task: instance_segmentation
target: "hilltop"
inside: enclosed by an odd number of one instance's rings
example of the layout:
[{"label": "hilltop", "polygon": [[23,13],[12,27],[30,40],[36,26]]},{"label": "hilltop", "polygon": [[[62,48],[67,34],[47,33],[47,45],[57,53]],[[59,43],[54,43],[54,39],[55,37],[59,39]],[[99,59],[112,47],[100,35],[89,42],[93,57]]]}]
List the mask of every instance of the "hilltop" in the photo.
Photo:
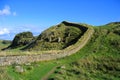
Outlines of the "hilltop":
[{"label": "hilltop", "polygon": [[2,50],[13,49],[23,46],[27,45],[28,44],[35,39],[34,38],[34,37],[32,33],[30,32],[24,32],[17,34],[14,38],[10,45],[7,47],[2,49]]}]

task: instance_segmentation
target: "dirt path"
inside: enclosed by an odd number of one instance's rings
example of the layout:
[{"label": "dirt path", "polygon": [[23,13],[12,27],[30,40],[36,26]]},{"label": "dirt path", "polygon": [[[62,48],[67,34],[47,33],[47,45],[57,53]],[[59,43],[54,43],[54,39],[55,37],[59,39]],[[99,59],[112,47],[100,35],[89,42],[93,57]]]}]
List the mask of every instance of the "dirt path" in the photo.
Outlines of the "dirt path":
[{"label": "dirt path", "polygon": [[55,71],[58,66],[55,66],[52,70],[51,68],[51,72],[50,70],[42,79],[39,80],[48,80],[48,77]]}]

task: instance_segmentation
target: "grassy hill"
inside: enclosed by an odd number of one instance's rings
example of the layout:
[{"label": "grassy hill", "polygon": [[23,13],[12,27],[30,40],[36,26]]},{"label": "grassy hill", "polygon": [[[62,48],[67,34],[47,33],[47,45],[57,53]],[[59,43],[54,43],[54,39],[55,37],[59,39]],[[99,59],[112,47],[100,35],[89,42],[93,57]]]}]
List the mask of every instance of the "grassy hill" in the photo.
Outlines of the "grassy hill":
[{"label": "grassy hill", "polygon": [[94,26],[95,32],[89,43],[80,51],[77,53],[80,55],[84,54],[85,56],[69,63],[65,64],[65,68],[62,68],[58,67],[50,77],[49,80],[82,80],[119,80],[120,78],[120,45],[120,33],[119,35],[120,29],[120,23],[116,23],[110,23],[106,25],[95,27]]},{"label": "grassy hill", "polygon": [[[42,62],[40,62],[28,64],[19,65],[15,64],[7,67],[1,68],[0,68],[1,70],[0,71],[5,71],[4,73],[0,73],[1,77],[0,79],[9,80],[22,80],[20,79],[27,80],[41,80],[44,78],[46,78],[48,80],[120,80],[120,40],[120,22],[113,22],[105,25],[94,27],[93,27],[95,31],[91,39],[87,44],[87,45],[80,50],[76,53],[70,56],[60,59]],[[25,70],[22,73],[16,72],[15,66],[19,66],[23,68]],[[40,35],[38,39],[41,39]],[[6,77],[6,78],[4,77],[5,75]]]},{"label": "grassy hill", "polygon": [[84,30],[79,28],[78,26],[68,22],[64,21],[59,24],[55,26],[53,26],[42,32],[35,41],[30,44],[23,49],[28,50],[60,50],[65,48],[77,42],[78,39],[84,34],[85,30],[84,28]]}]

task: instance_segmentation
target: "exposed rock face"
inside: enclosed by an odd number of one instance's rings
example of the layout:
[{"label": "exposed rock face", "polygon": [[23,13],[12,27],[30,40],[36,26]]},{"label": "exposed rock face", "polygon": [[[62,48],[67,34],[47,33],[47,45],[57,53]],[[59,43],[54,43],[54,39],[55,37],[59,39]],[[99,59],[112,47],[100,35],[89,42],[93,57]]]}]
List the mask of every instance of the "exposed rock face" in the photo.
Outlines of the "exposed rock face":
[{"label": "exposed rock face", "polygon": [[25,49],[30,50],[60,50],[65,48],[77,42],[77,41],[87,29],[84,28],[86,27],[79,27],[81,26],[76,24],[65,22],[67,21],[63,21],[63,22],[55,26],[53,26],[49,28],[40,34],[36,40],[37,41],[35,41],[26,47]]}]

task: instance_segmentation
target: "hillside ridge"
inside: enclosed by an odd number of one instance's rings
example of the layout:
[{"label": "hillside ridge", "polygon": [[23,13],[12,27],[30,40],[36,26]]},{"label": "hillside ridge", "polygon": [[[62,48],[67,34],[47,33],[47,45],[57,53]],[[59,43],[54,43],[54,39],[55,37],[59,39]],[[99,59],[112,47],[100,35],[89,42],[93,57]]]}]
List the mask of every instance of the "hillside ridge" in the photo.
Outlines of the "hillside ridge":
[{"label": "hillside ridge", "polygon": [[75,53],[79,50],[85,46],[92,36],[93,32],[94,34],[94,29],[91,27],[87,27],[88,29],[87,30],[82,36],[75,44],[68,47],[62,50],[54,51],[45,51],[41,54],[32,54],[26,55],[28,54],[24,55],[20,55],[20,54],[12,56],[13,55],[7,55],[6,57],[1,55],[0,58],[0,59],[4,59],[7,61],[3,62],[5,61],[3,60],[0,62],[1,64],[0,65],[11,65],[13,63],[22,64],[28,62],[42,61],[55,59],[62,58],[66,56],[67,56],[71,55]]},{"label": "hillside ridge", "polygon": [[82,35],[86,32],[87,28],[86,26],[74,23],[66,22],[68,21],[64,21],[59,24],[51,27],[41,33],[36,40],[24,48],[26,50],[61,50],[70,46],[71,45],[75,44]]}]

